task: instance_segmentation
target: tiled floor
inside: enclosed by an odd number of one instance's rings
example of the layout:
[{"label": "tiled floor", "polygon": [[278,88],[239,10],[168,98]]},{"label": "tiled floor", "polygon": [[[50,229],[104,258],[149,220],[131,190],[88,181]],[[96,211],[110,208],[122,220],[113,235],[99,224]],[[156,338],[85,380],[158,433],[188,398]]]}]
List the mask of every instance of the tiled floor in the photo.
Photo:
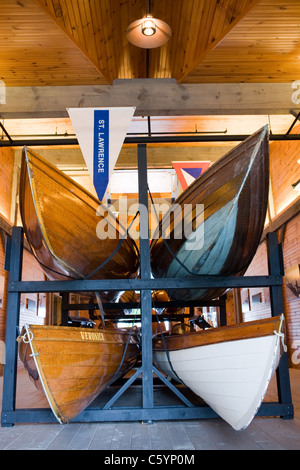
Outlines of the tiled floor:
[{"label": "tiled floor", "polygon": [[[236,432],[227,423],[220,419],[213,419],[182,421],[158,421],[151,424],[145,424],[141,422],[72,423],[66,425],[54,424],[18,424],[12,427],[0,427],[0,450],[97,450],[116,451],[135,450],[180,451],[215,450],[300,450],[300,371],[292,369],[290,374],[295,415],[294,420],[284,420],[280,418],[255,418],[246,430]],[[18,372],[18,384],[17,407],[48,407],[46,400],[43,395],[39,393],[29,381],[25,373]],[[272,382],[269,387],[267,394],[268,399],[276,399],[275,388],[276,384]],[[2,377],[1,379],[1,396],[2,394]]]}]

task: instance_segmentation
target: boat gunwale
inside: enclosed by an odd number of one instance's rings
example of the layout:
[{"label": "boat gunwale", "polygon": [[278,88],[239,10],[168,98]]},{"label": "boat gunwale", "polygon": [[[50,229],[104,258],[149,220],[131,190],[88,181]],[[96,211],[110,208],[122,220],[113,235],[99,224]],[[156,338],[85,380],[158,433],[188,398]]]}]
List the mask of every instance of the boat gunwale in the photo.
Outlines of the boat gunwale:
[{"label": "boat gunwale", "polygon": [[153,337],[153,351],[158,352],[175,351],[200,347],[209,346],[215,344],[254,338],[272,335],[279,331],[281,322],[285,320],[282,314],[277,316],[254,321],[214,328],[207,329],[202,331],[191,332],[182,334],[170,334],[170,332],[163,334],[163,340],[161,337],[161,332]]},{"label": "boat gunwale", "polygon": [[[36,339],[39,341],[55,341],[76,342],[76,339],[72,338],[73,334],[80,333],[94,333],[94,334],[98,333],[106,335],[119,335],[127,337],[130,336],[134,337],[138,334],[134,331],[129,331],[121,329],[107,328],[100,328],[96,329],[90,328],[84,328],[68,326],[48,325],[36,325],[30,324],[26,326],[38,335],[38,332],[45,331],[45,332],[52,331],[67,333],[71,335],[71,337],[55,337],[43,336]],[[86,342],[90,341],[91,343],[104,342],[86,338],[88,339],[78,339],[77,342]],[[122,342],[119,343],[123,344]]]}]

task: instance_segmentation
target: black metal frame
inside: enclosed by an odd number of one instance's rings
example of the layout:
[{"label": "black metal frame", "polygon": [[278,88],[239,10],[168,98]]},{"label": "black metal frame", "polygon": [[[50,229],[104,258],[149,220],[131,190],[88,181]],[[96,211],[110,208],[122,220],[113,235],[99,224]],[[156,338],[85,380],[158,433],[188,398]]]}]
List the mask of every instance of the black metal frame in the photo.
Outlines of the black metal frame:
[{"label": "black metal frame", "polygon": [[[152,356],[152,290],[173,288],[240,287],[270,287],[272,316],[283,313],[282,281],[283,269],[282,253],[275,232],[267,235],[268,244],[269,276],[231,277],[218,276],[200,277],[196,279],[151,279],[149,239],[140,239],[140,279],[116,279],[112,285],[112,280],[44,281],[21,281],[23,245],[23,231],[21,227],[13,227],[12,237],[7,239],[6,256],[6,268],[9,272],[6,335],[6,363],[4,369],[3,393],[1,426],[12,426],[17,423],[57,422],[50,409],[16,409],[16,390],[18,346],[16,340],[18,333],[21,293],[32,292],[74,292],[116,290],[137,290],[141,292],[142,357],[141,365],[132,376],[122,385],[114,396],[101,408],[87,407],[73,422],[130,421],[146,421],[214,418],[219,416],[209,406],[200,404],[193,404],[180,389],[167,380],[153,365]],[[293,410],[288,365],[287,353],[284,353],[277,370],[278,402],[263,403],[258,411],[256,416],[280,416],[286,419],[293,418]],[[147,165],[146,144],[138,144],[139,203],[148,207],[147,179]],[[154,405],[154,388],[153,373],[169,389],[183,402],[177,406]],[[142,389],[142,406],[129,407],[113,406],[119,398],[141,375]],[[140,224],[147,224],[140,228],[142,233],[149,233],[147,220],[140,219]],[[223,309],[221,324],[225,325],[224,303],[220,302]]]},{"label": "black metal frame", "polygon": [[[143,135],[127,136],[124,141],[124,144],[146,144],[177,143],[218,142],[238,142],[243,141],[251,135],[244,134],[236,135],[237,134],[229,135],[197,135],[201,132],[189,135],[178,134],[174,135],[170,134],[162,135],[152,134],[151,136]],[[77,138],[48,138],[20,139],[12,140],[10,137],[10,140],[0,140],[0,147],[22,147],[26,146],[30,147],[53,146],[68,146],[79,145]],[[300,141],[300,134],[269,134],[269,141]]]}]

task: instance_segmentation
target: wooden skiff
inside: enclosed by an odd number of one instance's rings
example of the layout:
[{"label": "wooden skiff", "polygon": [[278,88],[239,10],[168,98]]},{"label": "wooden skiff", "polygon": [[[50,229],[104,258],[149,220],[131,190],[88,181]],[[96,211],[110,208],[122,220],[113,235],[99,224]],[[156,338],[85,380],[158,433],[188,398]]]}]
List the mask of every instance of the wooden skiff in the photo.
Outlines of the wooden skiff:
[{"label": "wooden skiff", "polygon": [[25,325],[18,340],[20,357],[31,378],[40,391],[44,391],[54,415],[60,423],[67,423],[79,414],[111,383],[128,372],[136,362],[140,351],[136,335],[124,330],[104,328],[98,329],[51,326]]},{"label": "wooden skiff", "polygon": [[156,366],[169,377],[183,383],[206,402],[218,415],[226,421],[236,430],[244,429],[251,421],[255,415],[263,399],[271,378],[279,363],[284,345],[283,321],[283,315],[276,317],[224,327],[208,329],[203,331],[180,334],[172,334],[156,335],[153,339],[153,359]]},{"label": "wooden skiff", "polygon": [[[120,225],[114,215],[94,197],[78,184],[55,167],[29,149],[23,148],[20,184],[20,210],[25,234],[34,254],[40,263],[42,268],[49,279],[55,280],[81,279],[88,276],[92,279],[103,279],[126,278],[135,276],[138,268],[138,250],[134,241],[128,236],[124,227]],[[107,224],[106,228],[108,235],[106,239],[100,239],[96,232],[98,223],[103,221]],[[116,251],[115,255],[98,271],[96,270]],[[125,239],[117,251],[121,238]]]},{"label": "wooden skiff", "polygon": [[[249,265],[258,247],[265,221],[268,197],[269,173],[268,131],[265,127],[247,139],[211,166],[181,194],[162,219],[151,243],[151,265],[154,278],[187,278],[199,275],[243,275]],[[186,289],[168,290],[169,296],[173,299],[187,300],[212,299],[220,296],[224,291],[223,288],[194,290]],[[184,220],[178,215],[174,215],[174,207],[179,208],[181,216],[188,203],[193,210],[186,212]],[[164,233],[164,227],[168,228],[170,233]]]}]

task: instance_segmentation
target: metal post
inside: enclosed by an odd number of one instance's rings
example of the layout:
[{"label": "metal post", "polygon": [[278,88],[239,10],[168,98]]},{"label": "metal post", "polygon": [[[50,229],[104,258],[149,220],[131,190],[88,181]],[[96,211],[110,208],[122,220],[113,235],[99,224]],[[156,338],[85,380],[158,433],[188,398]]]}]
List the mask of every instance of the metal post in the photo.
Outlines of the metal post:
[{"label": "metal post", "polygon": [[[284,351],[279,366],[276,372],[279,403],[290,404],[290,412],[286,415],[281,417],[288,419],[293,418],[293,409],[290,382],[287,353]],[[282,251],[278,242],[277,232],[267,233],[268,251],[269,274],[281,276],[284,274],[283,269]],[[270,299],[272,316],[276,316],[282,314],[284,311],[284,305],[282,291],[282,286],[270,286]]]},{"label": "metal post", "polygon": [[[12,426],[12,424],[7,422],[5,414],[7,412],[15,411],[16,391],[17,362],[18,352],[18,344],[16,340],[18,335],[19,318],[20,312],[20,292],[8,292],[7,308],[6,331],[6,362],[4,367],[3,388],[3,396],[1,422],[2,426]],[[21,281],[23,250],[23,231],[22,227],[13,227],[12,232],[12,237],[10,246],[9,261],[9,281]]]},{"label": "metal post", "polygon": [[220,299],[222,302],[221,306],[220,304],[220,310],[219,308],[220,314],[220,326],[226,326],[227,324],[226,307],[226,303],[227,295],[225,294],[221,296]]},{"label": "metal post", "polygon": [[[138,171],[139,193],[139,207],[140,213],[139,217],[140,231],[140,273],[141,279],[151,279],[149,232],[148,203],[147,162],[146,145],[141,143],[138,147]],[[152,299],[151,290],[141,290],[141,304],[142,326],[142,386],[143,408],[153,408],[153,378],[152,355],[152,312],[151,305]]]},{"label": "metal post", "polygon": [[60,294],[62,298],[62,311],[61,326],[68,326],[69,310],[68,306],[69,304],[69,294],[68,292],[64,292]]}]

